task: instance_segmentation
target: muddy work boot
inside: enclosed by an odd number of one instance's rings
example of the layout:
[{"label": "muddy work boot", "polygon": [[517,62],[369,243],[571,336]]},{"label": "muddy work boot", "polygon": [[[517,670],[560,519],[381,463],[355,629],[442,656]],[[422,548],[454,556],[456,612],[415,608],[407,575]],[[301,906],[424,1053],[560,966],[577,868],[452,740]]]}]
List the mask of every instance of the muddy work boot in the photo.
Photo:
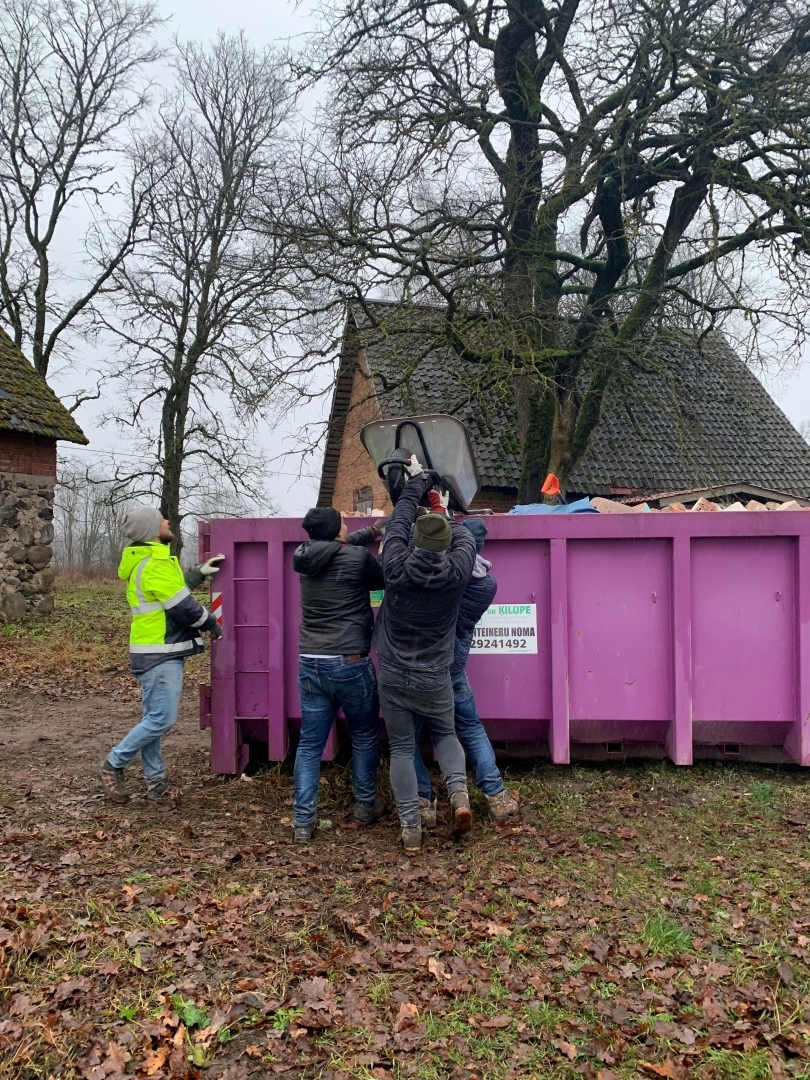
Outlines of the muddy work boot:
[{"label": "muddy work boot", "polygon": [[315,833],[317,826],[317,822],[313,822],[308,825],[295,825],[294,830],[294,843],[302,845],[307,844],[311,842]]},{"label": "muddy work boot", "polygon": [[97,768],[97,774],[101,781],[105,796],[112,801],[118,804],[123,804],[129,801],[129,794],[126,789],[124,779],[124,770],[112,766],[106,758]]},{"label": "muddy work boot", "polygon": [[401,830],[401,837],[404,848],[406,852],[413,853],[420,851],[422,847],[422,830],[421,826],[414,826],[412,827],[403,827]]},{"label": "muddy work boot", "polygon": [[452,830],[454,837],[467,833],[471,828],[472,818],[469,796],[466,791],[458,791],[451,794],[450,799]]},{"label": "muddy work boot", "polygon": [[518,814],[519,808],[517,800],[505,789],[494,796],[486,796],[490,819],[494,822],[503,822],[515,818]]},{"label": "muddy work boot", "polygon": [[388,811],[387,804],[382,796],[377,796],[373,804],[355,802],[353,812],[354,821],[359,825],[366,826],[373,824],[382,818]]},{"label": "muddy work boot", "polygon": [[421,826],[424,829],[432,829],[437,827],[437,802],[435,798],[427,799],[419,796],[419,803]]},{"label": "muddy work boot", "polygon": [[182,796],[182,789],[165,777],[163,777],[147,785],[147,798],[149,802],[164,803],[175,803],[179,802]]}]

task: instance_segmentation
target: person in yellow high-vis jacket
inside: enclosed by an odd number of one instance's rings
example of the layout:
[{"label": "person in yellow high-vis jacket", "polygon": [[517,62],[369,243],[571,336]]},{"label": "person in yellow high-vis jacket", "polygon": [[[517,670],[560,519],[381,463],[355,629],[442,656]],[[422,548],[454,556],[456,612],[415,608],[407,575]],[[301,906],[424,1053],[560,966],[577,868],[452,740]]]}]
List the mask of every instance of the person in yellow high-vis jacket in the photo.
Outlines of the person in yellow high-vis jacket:
[{"label": "person in yellow high-vis jacket", "polygon": [[125,516],[122,529],[127,542],[118,570],[119,577],[127,582],[127,597],[132,615],[129,652],[131,669],[141,688],[143,715],[141,722],[132,729],[99,766],[98,771],[106,795],[114,802],[125,803],[129,797],[124,780],[124,768],[140,752],[149,801],[178,801],[181,789],[167,778],[161,751],[161,738],[173,727],[178,714],[185,658],[203,651],[203,633],[207,631],[214,638],[221,638],[222,631],[215,617],[191,595],[191,590],[217,571],[224,556],[215,556],[200,566],[184,572],[168,546],[173,538],[168,522],[156,508],[137,507]]}]

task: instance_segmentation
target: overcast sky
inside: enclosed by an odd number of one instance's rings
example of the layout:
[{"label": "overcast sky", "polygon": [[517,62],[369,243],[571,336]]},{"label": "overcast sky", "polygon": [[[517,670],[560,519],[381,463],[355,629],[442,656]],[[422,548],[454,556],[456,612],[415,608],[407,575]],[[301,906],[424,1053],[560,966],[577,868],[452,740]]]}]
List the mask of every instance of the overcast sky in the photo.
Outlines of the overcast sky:
[{"label": "overcast sky", "polygon": [[[232,34],[243,29],[256,45],[299,42],[314,25],[312,0],[296,5],[280,0],[263,3],[253,0],[161,0],[158,8],[171,19],[166,32],[167,39],[175,33],[184,38],[211,39],[220,29]],[[309,481],[298,480],[299,459],[293,457],[278,465],[272,465],[268,485],[268,494],[285,516],[302,513],[314,503],[320,462],[307,464],[304,470],[312,476]],[[767,387],[795,425],[810,422],[810,361],[786,371],[767,373],[761,376]],[[260,434],[261,443],[271,461],[286,451],[294,450],[296,445],[295,433],[304,425],[316,423],[328,415],[329,401],[325,399],[291,415],[274,431],[264,427]],[[80,455],[92,461],[100,451],[116,448],[120,453],[121,443],[112,430],[99,428],[100,409],[96,405],[81,407],[77,417],[91,441],[90,449]],[[72,379],[67,376],[56,385],[58,391],[71,389]]]}]

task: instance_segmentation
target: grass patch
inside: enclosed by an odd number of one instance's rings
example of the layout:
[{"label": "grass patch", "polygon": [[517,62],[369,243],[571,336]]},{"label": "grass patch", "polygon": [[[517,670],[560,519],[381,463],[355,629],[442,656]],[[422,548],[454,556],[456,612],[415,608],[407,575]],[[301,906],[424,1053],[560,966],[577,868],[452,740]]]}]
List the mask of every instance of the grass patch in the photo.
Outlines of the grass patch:
[{"label": "grass patch", "polygon": [[705,1061],[712,1067],[714,1077],[718,1080],[771,1080],[772,1072],[765,1050],[758,1050],[747,1054],[723,1049],[710,1048],[706,1050]]},{"label": "grass patch", "polygon": [[689,950],[692,944],[692,939],[689,933],[668,917],[663,915],[658,915],[647,919],[641,937],[650,952],[659,954],[663,956],[669,956]]}]

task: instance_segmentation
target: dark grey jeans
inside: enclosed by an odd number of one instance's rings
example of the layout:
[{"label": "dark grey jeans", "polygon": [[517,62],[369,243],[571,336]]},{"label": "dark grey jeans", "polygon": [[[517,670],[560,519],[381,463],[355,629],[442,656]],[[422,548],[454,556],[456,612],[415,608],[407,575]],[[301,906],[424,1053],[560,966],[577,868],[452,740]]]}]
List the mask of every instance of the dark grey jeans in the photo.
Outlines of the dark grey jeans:
[{"label": "dark grey jeans", "polygon": [[414,827],[420,823],[417,780],[414,764],[415,736],[415,714],[424,719],[449,793],[468,790],[464,752],[455,732],[454,717],[454,698],[449,670],[419,672],[381,663],[378,678],[379,696],[388,734],[390,751],[390,778],[401,825],[405,827]]}]

